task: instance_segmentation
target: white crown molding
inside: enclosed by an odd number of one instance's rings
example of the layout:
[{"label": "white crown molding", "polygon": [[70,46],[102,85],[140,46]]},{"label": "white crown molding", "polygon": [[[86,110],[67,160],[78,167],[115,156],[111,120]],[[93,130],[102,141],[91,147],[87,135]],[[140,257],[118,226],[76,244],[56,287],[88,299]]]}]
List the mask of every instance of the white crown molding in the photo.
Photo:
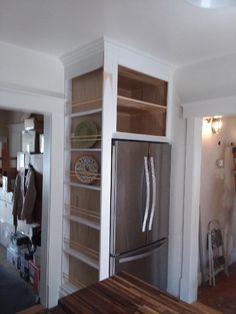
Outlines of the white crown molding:
[{"label": "white crown molding", "polygon": [[137,57],[143,60],[147,60],[154,65],[165,72],[173,73],[176,70],[177,66],[163,61],[159,59],[152,55],[147,54],[141,50],[136,49],[127,45],[116,41],[108,37],[104,36],[100,38],[91,42],[61,56],[60,59],[64,65],[65,69],[65,77],[66,79],[74,77],[83,73],[97,68],[103,66],[104,52],[107,49],[112,49],[119,58],[126,55],[130,55],[130,58]]},{"label": "white crown molding", "polygon": [[105,46],[107,44],[111,46],[116,49],[119,49],[124,51],[129,52],[135,55],[139,55],[139,56],[144,58],[148,60],[152,60],[152,61],[160,64],[165,67],[170,68],[168,69],[173,70],[177,69],[178,66],[172,64],[159,59],[153,55],[148,54],[143,51],[132,47],[125,44],[112,39],[106,36],[103,37],[104,42]]},{"label": "white crown molding", "polygon": [[101,38],[95,40],[89,43],[77,48],[74,50],[65,54],[60,57],[61,62],[63,63],[65,68],[69,67],[75,64],[82,62],[87,59],[92,57],[95,55],[103,53],[104,49],[104,40],[101,36]]},{"label": "white crown molding", "polygon": [[3,91],[17,93],[29,95],[33,95],[43,97],[55,98],[63,99],[65,98],[63,93],[54,92],[45,90],[41,90],[41,89],[23,86],[18,84],[0,81],[0,91]]},{"label": "white crown molding", "polygon": [[60,58],[61,61],[64,65],[64,74],[66,80],[96,69],[103,66],[104,52],[104,42],[103,38],[100,38],[90,43],[80,47],[71,52],[64,55]]}]

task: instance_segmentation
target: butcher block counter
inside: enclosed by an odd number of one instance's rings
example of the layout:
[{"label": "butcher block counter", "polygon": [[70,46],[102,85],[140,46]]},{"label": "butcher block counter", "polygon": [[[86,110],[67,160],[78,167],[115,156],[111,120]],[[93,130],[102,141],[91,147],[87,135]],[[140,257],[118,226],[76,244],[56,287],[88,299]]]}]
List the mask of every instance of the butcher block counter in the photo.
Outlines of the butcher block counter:
[{"label": "butcher block counter", "polygon": [[110,313],[114,314],[129,313],[141,313],[145,314],[162,313],[166,313],[170,314],[175,313],[187,314],[196,313],[207,313],[196,308],[192,305],[190,305],[178,300],[154,287],[126,273],[121,273],[110,278],[97,283],[78,291],[59,300],[59,308],[63,310],[66,313],[84,313],[88,314],[93,313],[99,314],[100,313]]}]

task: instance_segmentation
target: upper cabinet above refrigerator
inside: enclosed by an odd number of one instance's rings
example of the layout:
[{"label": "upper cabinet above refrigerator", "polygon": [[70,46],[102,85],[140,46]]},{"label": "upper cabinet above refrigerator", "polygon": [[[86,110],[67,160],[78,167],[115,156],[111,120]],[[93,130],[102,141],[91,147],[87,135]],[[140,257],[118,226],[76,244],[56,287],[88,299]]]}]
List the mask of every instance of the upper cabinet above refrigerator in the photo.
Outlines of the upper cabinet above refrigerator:
[{"label": "upper cabinet above refrigerator", "polygon": [[165,136],[166,134],[167,99],[168,82],[157,78],[152,77],[125,67],[119,66],[118,69],[118,80],[117,103],[117,131],[120,132],[149,135],[158,136]]}]

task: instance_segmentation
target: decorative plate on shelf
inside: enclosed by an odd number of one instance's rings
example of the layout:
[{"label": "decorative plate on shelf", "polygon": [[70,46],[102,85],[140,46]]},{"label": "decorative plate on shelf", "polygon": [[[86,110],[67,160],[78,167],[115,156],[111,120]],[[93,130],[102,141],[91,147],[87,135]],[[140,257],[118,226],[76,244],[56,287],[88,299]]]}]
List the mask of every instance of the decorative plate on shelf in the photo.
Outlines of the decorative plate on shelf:
[{"label": "decorative plate on shelf", "polygon": [[96,125],[93,121],[89,120],[84,120],[79,123],[78,124],[75,129],[75,135],[78,141],[80,149],[81,148],[90,148],[95,145],[95,144],[97,140],[97,135],[98,131]]},{"label": "decorative plate on shelf", "polygon": [[91,184],[95,182],[99,177],[98,170],[99,172],[99,168],[98,163],[94,157],[90,155],[83,155],[76,161],[75,166],[75,174],[77,178],[81,183],[86,184]]}]

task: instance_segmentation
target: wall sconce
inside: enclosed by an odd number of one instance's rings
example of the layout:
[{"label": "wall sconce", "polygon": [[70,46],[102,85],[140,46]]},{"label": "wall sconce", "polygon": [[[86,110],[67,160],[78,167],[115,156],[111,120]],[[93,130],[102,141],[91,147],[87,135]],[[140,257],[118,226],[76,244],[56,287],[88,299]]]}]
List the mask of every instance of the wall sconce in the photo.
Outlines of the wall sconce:
[{"label": "wall sconce", "polygon": [[236,4],[236,0],[186,0],[190,3],[196,6],[203,8],[213,9],[216,8],[222,8],[226,7],[235,6]]},{"label": "wall sconce", "polygon": [[210,117],[204,118],[203,123],[203,134],[210,134],[212,132],[214,134],[218,134],[222,128],[222,117],[220,116],[213,116],[215,117]]},{"label": "wall sconce", "polygon": [[211,121],[211,129],[213,134],[217,134],[221,131],[222,127],[222,121],[221,116],[216,116],[212,118]]}]

